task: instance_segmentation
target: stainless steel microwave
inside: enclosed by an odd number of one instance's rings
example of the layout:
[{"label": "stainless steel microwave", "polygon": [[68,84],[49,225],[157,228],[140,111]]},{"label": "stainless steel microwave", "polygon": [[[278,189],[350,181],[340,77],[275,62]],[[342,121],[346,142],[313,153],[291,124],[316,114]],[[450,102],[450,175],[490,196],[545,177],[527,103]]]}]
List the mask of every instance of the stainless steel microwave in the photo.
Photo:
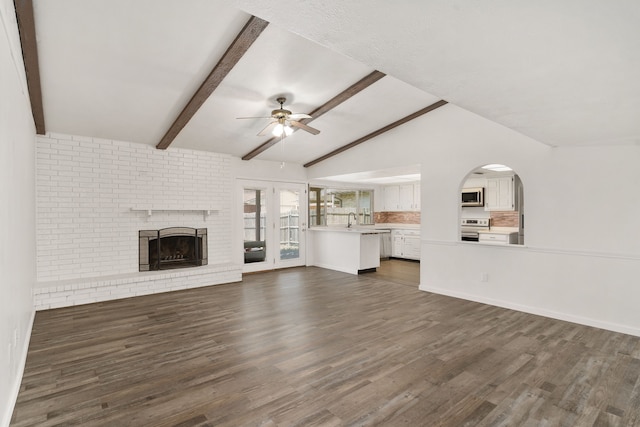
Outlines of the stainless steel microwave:
[{"label": "stainless steel microwave", "polygon": [[475,188],[466,188],[462,189],[461,196],[461,206],[466,207],[480,207],[484,206],[484,187],[477,187]]}]

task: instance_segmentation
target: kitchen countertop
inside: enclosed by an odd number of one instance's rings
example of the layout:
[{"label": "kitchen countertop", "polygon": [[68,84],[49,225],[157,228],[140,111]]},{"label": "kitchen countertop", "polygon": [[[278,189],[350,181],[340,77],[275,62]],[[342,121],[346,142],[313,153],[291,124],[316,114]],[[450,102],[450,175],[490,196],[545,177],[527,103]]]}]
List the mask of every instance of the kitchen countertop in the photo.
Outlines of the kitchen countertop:
[{"label": "kitchen countertop", "polygon": [[379,234],[391,232],[387,229],[381,229],[361,227],[354,227],[350,228],[344,227],[312,227],[308,229],[309,231],[330,232],[336,232],[356,234]]},{"label": "kitchen countertop", "polygon": [[503,234],[507,234],[518,233],[519,229],[516,227],[491,227],[490,229],[486,230],[479,230],[478,233],[482,233]]}]

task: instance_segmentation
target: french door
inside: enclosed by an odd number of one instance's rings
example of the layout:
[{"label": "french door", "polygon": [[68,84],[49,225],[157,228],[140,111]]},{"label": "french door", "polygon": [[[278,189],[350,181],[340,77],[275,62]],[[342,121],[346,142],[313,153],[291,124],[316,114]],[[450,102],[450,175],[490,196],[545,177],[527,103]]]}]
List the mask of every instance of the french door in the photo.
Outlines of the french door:
[{"label": "french door", "polygon": [[306,209],[306,188],[305,184],[258,181],[242,181],[240,183],[242,194],[242,232],[244,263],[243,272],[249,272],[305,265],[307,216]]}]

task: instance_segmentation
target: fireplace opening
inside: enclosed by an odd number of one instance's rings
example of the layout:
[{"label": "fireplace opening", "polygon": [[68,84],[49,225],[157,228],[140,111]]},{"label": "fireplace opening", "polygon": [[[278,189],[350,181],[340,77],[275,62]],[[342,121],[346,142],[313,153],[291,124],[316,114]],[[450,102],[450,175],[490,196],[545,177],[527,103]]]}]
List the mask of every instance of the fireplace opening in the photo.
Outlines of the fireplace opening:
[{"label": "fireplace opening", "polygon": [[193,267],[207,265],[207,229],[200,229],[185,227],[173,227],[157,230],[139,230],[139,271],[149,271]]}]

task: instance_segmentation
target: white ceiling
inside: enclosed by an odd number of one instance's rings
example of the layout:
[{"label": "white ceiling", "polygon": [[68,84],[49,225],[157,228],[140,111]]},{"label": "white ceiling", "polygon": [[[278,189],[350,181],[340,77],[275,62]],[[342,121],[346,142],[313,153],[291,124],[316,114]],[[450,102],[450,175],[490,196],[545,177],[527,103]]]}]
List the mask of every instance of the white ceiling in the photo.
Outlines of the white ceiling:
[{"label": "white ceiling", "polygon": [[394,183],[413,182],[420,181],[421,173],[420,164],[409,165],[386,169],[352,173],[325,177],[321,179],[332,182],[353,183],[380,185]]},{"label": "white ceiling", "polygon": [[402,80],[414,86],[551,146],[617,144],[640,144],[640,24],[640,3],[636,0],[618,0],[611,2],[596,0],[559,0],[405,1],[392,2],[384,0],[334,2],[295,0],[284,2],[265,2],[258,0],[236,0],[232,2],[252,13]]},{"label": "white ceiling", "polygon": [[255,0],[34,0],[34,4],[46,131],[101,137],[156,145],[252,14],[272,22],[172,143],[173,147],[222,152],[241,157],[270,138],[255,136],[269,121],[265,119],[237,120],[244,116],[264,116],[277,107],[276,96],[287,96],[286,109],[307,114],[377,68],[388,76],[309,124],[321,130],[317,137],[300,131],[258,156],[262,159],[304,164],[410,114],[441,98],[552,146],[620,144],[640,144],[640,2],[629,0],[605,2],[598,0],[445,2],[389,1],[307,1],[267,2]]}]

